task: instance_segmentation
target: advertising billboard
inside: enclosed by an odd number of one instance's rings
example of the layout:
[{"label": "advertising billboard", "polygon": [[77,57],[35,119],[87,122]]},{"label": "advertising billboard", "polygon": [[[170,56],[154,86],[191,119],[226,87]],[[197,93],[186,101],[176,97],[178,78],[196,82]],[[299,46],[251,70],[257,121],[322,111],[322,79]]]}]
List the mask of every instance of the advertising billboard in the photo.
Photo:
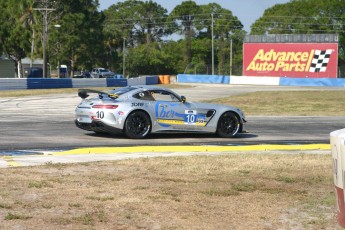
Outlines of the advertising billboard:
[{"label": "advertising billboard", "polygon": [[307,78],[337,78],[338,48],[338,43],[243,43],[243,76],[261,76],[284,77]]}]

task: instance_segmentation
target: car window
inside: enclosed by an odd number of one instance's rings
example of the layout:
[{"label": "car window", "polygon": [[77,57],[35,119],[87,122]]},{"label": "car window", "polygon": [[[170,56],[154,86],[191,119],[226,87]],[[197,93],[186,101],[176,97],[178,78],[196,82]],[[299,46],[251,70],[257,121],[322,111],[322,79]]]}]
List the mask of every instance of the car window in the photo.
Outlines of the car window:
[{"label": "car window", "polygon": [[141,92],[134,94],[136,95],[133,95],[134,98],[142,100],[147,100],[152,101],[156,100],[154,98],[149,91],[146,90]]},{"label": "car window", "polygon": [[179,100],[179,98],[178,98],[173,94],[167,91],[161,90],[153,90],[155,91],[151,91],[151,95],[153,96],[155,100],[161,101],[178,102]]}]

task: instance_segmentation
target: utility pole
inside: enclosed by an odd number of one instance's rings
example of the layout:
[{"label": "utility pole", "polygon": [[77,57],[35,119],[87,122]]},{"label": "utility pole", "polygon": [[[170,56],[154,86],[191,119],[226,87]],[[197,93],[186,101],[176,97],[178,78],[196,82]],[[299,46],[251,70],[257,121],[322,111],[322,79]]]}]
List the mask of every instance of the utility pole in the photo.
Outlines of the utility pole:
[{"label": "utility pole", "polygon": [[50,13],[56,9],[51,8],[52,6],[52,2],[51,4],[50,0],[39,0],[41,1],[37,1],[37,3],[40,3],[41,8],[33,8],[33,10],[38,11],[43,15],[43,32],[42,36],[43,60],[43,78],[47,78],[47,57],[46,53],[47,49],[48,33],[48,26],[49,22],[48,17],[49,13]]},{"label": "utility pole", "polygon": [[125,55],[126,56],[125,52],[126,48],[126,40],[127,39],[123,38],[123,78],[125,78],[125,57],[126,59]]},{"label": "utility pole", "polygon": [[230,77],[232,74],[232,53],[233,49],[232,47],[233,43],[232,45],[233,42],[231,37],[230,39]]},{"label": "utility pole", "polygon": [[214,75],[214,21],[213,14],[211,14],[211,21],[212,19],[211,24],[211,29],[212,45],[212,75]]}]

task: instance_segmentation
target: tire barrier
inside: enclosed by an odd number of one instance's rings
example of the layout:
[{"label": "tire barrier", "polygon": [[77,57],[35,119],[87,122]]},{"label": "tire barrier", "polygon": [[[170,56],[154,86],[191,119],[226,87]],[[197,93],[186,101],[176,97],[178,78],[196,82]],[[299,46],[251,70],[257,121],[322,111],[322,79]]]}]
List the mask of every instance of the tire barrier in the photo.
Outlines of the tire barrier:
[{"label": "tire barrier", "polygon": [[344,195],[345,181],[345,129],[341,129],[343,130],[338,130],[331,133],[330,136],[331,149],[333,161],[333,172],[334,184],[336,193],[337,207],[337,219],[340,226],[345,227],[345,199]]},{"label": "tire barrier", "polygon": [[170,75],[160,75],[158,76],[159,80],[159,84],[170,84]]}]

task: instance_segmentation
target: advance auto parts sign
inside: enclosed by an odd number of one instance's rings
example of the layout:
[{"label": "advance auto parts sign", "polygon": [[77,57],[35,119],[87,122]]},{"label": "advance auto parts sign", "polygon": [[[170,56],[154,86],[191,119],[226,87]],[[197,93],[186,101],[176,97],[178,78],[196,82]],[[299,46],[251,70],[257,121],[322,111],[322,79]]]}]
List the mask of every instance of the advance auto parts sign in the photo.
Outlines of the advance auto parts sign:
[{"label": "advance auto parts sign", "polygon": [[243,74],[246,76],[272,76],[277,77],[316,78],[337,78],[338,43],[244,43]]}]

